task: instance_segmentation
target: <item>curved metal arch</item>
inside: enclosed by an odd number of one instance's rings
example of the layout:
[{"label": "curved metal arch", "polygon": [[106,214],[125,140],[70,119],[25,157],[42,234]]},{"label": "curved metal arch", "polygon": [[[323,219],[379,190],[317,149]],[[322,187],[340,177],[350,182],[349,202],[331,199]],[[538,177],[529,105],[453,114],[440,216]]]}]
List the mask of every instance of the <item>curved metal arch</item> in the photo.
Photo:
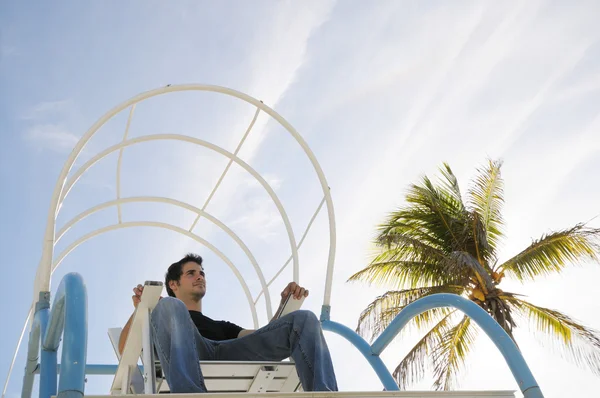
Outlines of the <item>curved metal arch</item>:
[{"label": "curved metal arch", "polygon": [[217,218],[209,213],[187,203],[175,199],[162,197],[141,196],[137,197],[121,198],[105,202],[92,207],[76,216],[66,223],[58,233],[55,239],[55,243],[58,243],[63,236],[77,223],[87,217],[101,210],[114,206],[119,206],[128,203],[164,203],[173,205],[191,211],[199,216],[203,216],[226,232],[240,247],[249,259],[258,275],[262,288],[261,295],[264,290],[266,298],[266,305],[267,315],[269,319],[273,316],[272,311],[272,305],[267,283],[263,273],[254,256],[250,250],[237,234],[221,221]]},{"label": "curved metal arch", "polygon": [[463,297],[453,294],[442,293],[423,297],[407,305],[393,320],[371,346],[364,339],[353,330],[339,323],[331,321],[323,313],[321,319],[323,329],[336,333],[343,337],[356,347],[368,361],[380,379],[386,390],[399,390],[398,386],[391,374],[379,356],[409,321],[420,314],[435,308],[452,307],[459,310],[479,325],[500,351],[509,367],[525,398],[544,398],[539,386],[520,351],[515,343],[499,324],[484,310],[473,302]]},{"label": "curved metal arch", "polygon": [[379,356],[386,347],[390,344],[393,339],[410,320],[422,313],[435,308],[446,307],[452,307],[461,311],[478,325],[483,330],[496,346],[504,358],[525,398],[544,398],[538,384],[519,349],[511,338],[501,326],[482,308],[470,300],[455,294],[441,293],[424,297],[411,303],[405,307],[371,345],[371,351],[373,355]]},{"label": "curved metal arch", "polygon": [[68,254],[81,244],[94,237],[110,231],[127,228],[136,227],[154,227],[167,229],[185,235],[201,244],[205,246],[223,260],[230,268],[238,279],[246,295],[252,314],[255,329],[259,327],[257,312],[248,286],[239,271],[234,265],[229,258],[213,245],[209,242],[195,234],[184,229],[167,223],[146,221],[139,221],[137,222],[127,222],[115,224],[100,228],[81,237],[72,243],[64,250],[60,254],[53,262],[51,271],[51,275]]},{"label": "curved metal arch", "polygon": [[[117,162],[116,179],[116,198],[119,199],[121,198],[121,171],[122,161],[124,149],[120,149]],[[136,105],[134,104],[131,108],[129,114],[124,134],[122,141],[125,141],[127,139],[131,123],[132,118],[135,110]],[[122,218],[121,207],[117,206],[118,219],[119,223],[122,222]]]},{"label": "curved metal arch", "polygon": [[157,134],[133,138],[114,145],[100,152],[79,168],[67,182],[64,188],[62,201],[67,196],[74,185],[85,172],[96,163],[113,152],[117,151],[123,148],[145,142],[157,140],[175,140],[187,142],[202,146],[215,151],[231,159],[243,168],[255,178],[265,189],[275,204],[283,220],[288,236],[292,253],[293,261],[293,268],[294,280],[298,283],[299,271],[298,248],[289,218],[283,206],[276,193],[264,178],[253,168],[241,159],[220,147],[216,145],[197,138],[183,135],[171,134]]},{"label": "curved metal arch", "polygon": [[306,154],[311,162],[319,180],[326,199],[329,221],[329,229],[330,243],[323,306],[329,306],[330,302],[336,243],[335,218],[332,199],[327,181],[321,167],[312,151],[298,132],[280,115],[268,106],[253,97],[232,89],[213,85],[195,84],[171,85],[142,93],[118,105],[106,113],[92,125],[75,146],[64,165],[54,188],[49,209],[43,243],[42,254],[35,279],[33,303],[37,300],[37,296],[40,291],[48,291],[50,286],[51,268],[54,249],[54,241],[56,221],[56,217],[60,209],[63,189],[69,173],[79,155],[85,146],[97,131],[116,114],[130,106],[152,97],[172,92],[185,91],[206,91],[219,93],[235,97],[253,105],[262,110],[276,120],[294,137]]}]

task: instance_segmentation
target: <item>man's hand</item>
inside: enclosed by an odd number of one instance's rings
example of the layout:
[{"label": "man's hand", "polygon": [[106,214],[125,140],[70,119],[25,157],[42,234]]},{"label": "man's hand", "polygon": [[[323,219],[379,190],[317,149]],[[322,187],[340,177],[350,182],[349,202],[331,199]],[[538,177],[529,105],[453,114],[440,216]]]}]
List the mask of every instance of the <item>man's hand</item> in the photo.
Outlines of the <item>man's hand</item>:
[{"label": "man's hand", "polygon": [[137,286],[133,288],[134,295],[132,297],[134,308],[137,308],[138,305],[141,301],[141,297],[143,292],[144,286],[140,284],[137,285]]},{"label": "man's hand", "polygon": [[[132,297],[134,308],[137,308],[138,305],[141,301],[141,297],[143,292],[144,286],[140,284],[137,285],[137,286],[133,288],[134,295]],[[160,295],[159,300],[162,299],[162,295],[161,297]]]},{"label": "man's hand", "polygon": [[290,282],[282,292],[281,295],[281,300],[282,302],[286,299],[289,294],[292,294],[294,299],[299,299],[303,297],[308,297],[309,293],[309,291],[301,286],[294,282]]}]

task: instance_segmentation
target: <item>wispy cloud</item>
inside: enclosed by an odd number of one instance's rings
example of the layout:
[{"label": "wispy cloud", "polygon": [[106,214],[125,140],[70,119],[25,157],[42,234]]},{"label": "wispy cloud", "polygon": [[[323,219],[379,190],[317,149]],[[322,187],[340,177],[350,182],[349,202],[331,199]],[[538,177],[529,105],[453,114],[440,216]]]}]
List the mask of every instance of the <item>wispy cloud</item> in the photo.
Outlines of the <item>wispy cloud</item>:
[{"label": "wispy cloud", "polygon": [[69,131],[63,126],[55,124],[37,124],[33,126],[26,132],[25,137],[31,144],[41,150],[49,150],[60,153],[67,153],[71,151],[79,140],[79,137]]},{"label": "wispy cloud", "polygon": [[24,138],[31,144],[39,150],[47,150],[59,153],[68,153],[74,148],[80,137],[73,133],[69,127],[69,121],[73,118],[74,112],[73,101],[69,99],[51,101],[42,101],[24,111],[20,117],[21,120],[31,124],[25,131]]},{"label": "wispy cloud", "polygon": [[41,102],[34,106],[30,109],[25,112],[21,117],[21,119],[26,120],[35,120],[42,119],[50,117],[55,117],[60,115],[64,116],[66,112],[71,112],[72,108],[72,101],[67,99],[66,100],[48,101]]}]

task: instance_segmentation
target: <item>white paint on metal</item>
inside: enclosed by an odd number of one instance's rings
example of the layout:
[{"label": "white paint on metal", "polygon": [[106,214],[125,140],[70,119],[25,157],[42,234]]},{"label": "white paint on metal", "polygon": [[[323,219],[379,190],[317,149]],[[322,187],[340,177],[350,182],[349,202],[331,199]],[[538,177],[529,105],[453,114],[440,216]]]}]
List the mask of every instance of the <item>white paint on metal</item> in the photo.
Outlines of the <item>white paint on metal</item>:
[{"label": "white paint on metal", "polygon": [[[119,152],[117,164],[116,185],[116,196],[118,200],[121,196],[121,171],[122,159],[124,148],[122,148]],[[126,127],[122,141],[126,141],[130,127],[131,121],[136,105],[135,104],[131,106],[127,122]],[[118,222],[121,223],[122,219],[121,206],[119,205],[117,206],[118,216]]]},{"label": "white paint on metal", "polygon": [[[212,199],[215,193],[219,187],[232,164],[234,159],[230,159],[228,163],[214,187],[207,199],[202,207],[203,212],[205,210]],[[233,154],[236,157],[238,153],[254,125],[260,112],[260,108],[257,108],[253,118],[244,135],[235,150]],[[200,214],[198,214],[188,231],[192,232],[197,223],[200,218]]]},{"label": "white paint on metal", "polygon": [[[193,84],[185,85],[170,85],[142,93],[118,105],[109,111],[96,121],[77,143],[64,164],[52,194],[43,241],[42,254],[36,275],[33,293],[34,304],[40,291],[49,291],[54,250],[54,242],[56,222],[56,218],[62,204],[63,192],[67,178],[75,162],[89,141],[103,125],[115,115],[128,107],[155,96],[178,91],[206,91],[220,93],[238,98],[257,107],[272,117],[284,127],[296,140],[305,152],[314,168],[326,198],[329,220],[330,245],[327,266],[324,300],[324,305],[329,305],[330,300],[336,244],[335,217],[333,209],[333,203],[325,176],[315,156],[304,140],[287,121],[271,108],[252,97],[238,91],[223,87],[211,85]],[[295,258],[294,276],[297,281],[298,273],[297,261]]]},{"label": "white paint on metal", "polygon": [[266,393],[268,390],[273,379],[274,368],[269,366],[260,367],[248,389],[248,393]]}]

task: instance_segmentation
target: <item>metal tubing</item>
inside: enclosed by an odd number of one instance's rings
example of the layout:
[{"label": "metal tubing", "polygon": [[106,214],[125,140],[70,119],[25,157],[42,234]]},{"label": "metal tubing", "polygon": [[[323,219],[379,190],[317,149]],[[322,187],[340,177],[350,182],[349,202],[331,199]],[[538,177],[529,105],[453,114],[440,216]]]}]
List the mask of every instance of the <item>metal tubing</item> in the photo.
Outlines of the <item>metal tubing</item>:
[{"label": "metal tubing", "polygon": [[339,323],[327,320],[322,322],[322,329],[336,333],[343,337],[356,347],[360,351],[370,364],[382,383],[385,389],[389,391],[398,391],[399,389],[398,385],[380,357],[372,352],[371,348],[367,342],[353,330]]},{"label": "metal tubing", "polygon": [[[290,133],[300,145],[311,162],[319,179],[323,191],[325,195],[329,219],[329,227],[330,243],[323,305],[329,305],[335,255],[336,242],[335,219],[332,199],[327,181],[321,168],[313,153],[301,136],[285,119],[272,109],[254,98],[240,92],[223,87],[198,84],[189,84],[187,85],[171,85],[142,93],[120,104],[109,111],[96,121],[77,143],[65,163],[54,188],[48,215],[43,244],[42,256],[36,274],[34,289],[34,302],[39,291],[49,290],[53,255],[54,251],[54,239],[56,218],[62,204],[63,192],[67,178],[72,167],[87,143],[100,128],[104,124],[116,114],[130,106],[152,97],[163,94],[180,91],[208,91],[220,93],[238,98],[257,107],[272,117]],[[295,256],[293,267],[297,267],[297,256]]]},{"label": "metal tubing", "polygon": [[40,372],[40,383],[39,388],[40,394],[40,398],[42,398],[42,392],[45,392],[47,397],[54,395],[56,395],[57,385],[57,351],[54,351],[42,349],[41,355]]},{"label": "metal tubing", "polygon": [[428,296],[415,301],[404,308],[377,339],[371,347],[373,354],[378,356],[388,346],[393,339],[408,322],[416,316],[431,309],[443,307],[453,307],[460,310],[478,324],[491,339],[502,354],[521,390],[526,398],[543,398],[543,395],[535,379],[516,344],[498,323],[484,310],[472,301],[458,295],[442,293]]},{"label": "metal tubing", "polygon": [[40,300],[37,305],[29,337],[27,357],[25,372],[23,380],[23,386],[21,396],[23,398],[30,398],[33,389],[34,375],[38,368],[39,350],[42,331],[46,329],[49,315],[48,302],[44,302],[43,296],[49,297],[49,292],[44,292],[40,294]]},{"label": "metal tubing", "polygon": [[[43,376],[45,368],[57,369],[56,352],[59,346],[61,335],[64,341],[62,352],[60,378],[57,398],[83,397],[85,378],[85,370],[87,347],[87,296],[85,287],[82,277],[74,272],[65,275],[59,286],[51,312],[46,332],[44,336],[43,345],[44,350],[54,352],[54,356],[43,356],[41,366]],[[56,391],[47,391],[40,391],[40,398],[50,398],[52,395],[56,395]]]}]

